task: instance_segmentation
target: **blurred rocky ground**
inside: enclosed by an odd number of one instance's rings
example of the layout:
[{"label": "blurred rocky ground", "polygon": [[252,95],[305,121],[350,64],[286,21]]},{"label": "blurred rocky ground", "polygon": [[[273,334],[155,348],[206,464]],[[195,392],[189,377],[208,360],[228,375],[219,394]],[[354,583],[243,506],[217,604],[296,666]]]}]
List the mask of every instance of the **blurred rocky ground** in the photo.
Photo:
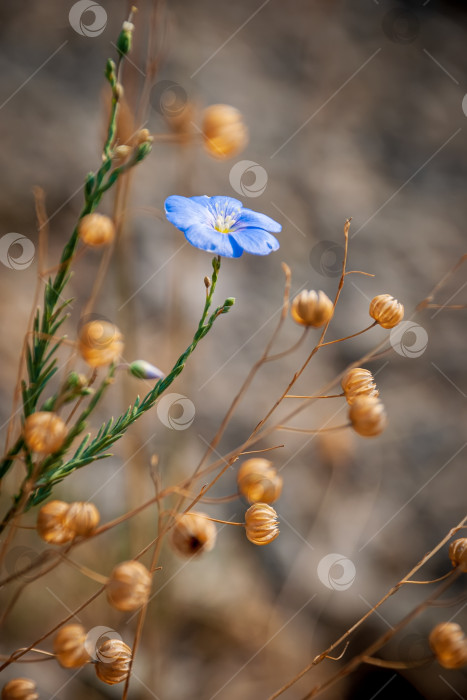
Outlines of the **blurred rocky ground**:
[{"label": "blurred rocky ground", "polygon": [[[281,260],[293,270],[292,290],[319,288],[333,296],[337,285],[345,218],[352,216],[349,269],[371,272],[375,277],[348,276],[328,338],[344,337],[368,325],[368,303],[375,294],[390,293],[404,303],[411,327],[398,349],[370,363],[391,421],[385,433],[374,441],[338,433],[326,440],[280,432],[259,447],[286,444],[271,457],[285,479],[284,492],[277,506],[282,534],[270,547],[254,548],[236,528],[222,527],[215,551],[187,565],[164,551],[130,697],[166,700],[254,700],[268,697],[361,616],[465,515],[466,394],[465,351],[467,337],[464,311],[431,310],[415,314],[415,307],[466,251],[467,99],[465,4],[461,2],[360,0],[234,2],[173,0],[167,3],[159,31],[160,67],[145,124],[153,133],[167,132],[167,83],[175,83],[177,99],[194,105],[196,124],[203,105],[229,103],[241,109],[251,133],[248,148],[232,161],[216,162],[199,148],[159,144],[134,176],[122,254],[116,255],[95,310],[123,328],[131,358],[143,357],[167,371],[192,338],[203,302],[203,277],[210,272],[210,256],[183,244],[183,237],[159,215],[168,194],[222,194],[238,197],[248,206],[268,214],[282,223],[281,250],[268,257],[223,261],[218,297],[236,296],[237,304],[203,341],[172,389],[195,404],[195,421],[186,431],[170,430],[153,414],[115,450],[115,457],[82,470],[57,489],[59,498],[95,501],[106,521],[153,491],[148,468],[150,454],[158,453],[164,485],[192,472],[250,366],[259,358],[281,311],[283,283]],[[32,189],[37,184],[45,190],[49,217],[49,263],[52,267],[81,209],[83,175],[98,166],[105,117],[103,68],[129,4],[119,0],[100,0],[106,16],[102,31],[86,37],[69,26],[70,1],[3,0],[0,7],[1,236],[14,231],[38,244]],[[95,584],[63,566],[24,593],[1,638],[3,654],[29,642],[95,590]],[[435,700],[467,696],[466,674],[431,664],[420,670],[365,669],[325,693],[325,698],[392,698],[398,693]],[[20,270],[0,264],[0,296],[3,336],[0,348],[0,419],[4,427],[9,415],[19,352],[38,270],[36,262]],[[243,441],[285,387],[314,340],[294,354],[262,370],[240,406],[218,450],[221,455]],[[413,585],[398,593],[353,638],[342,662],[326,661],[283,696],[298,699],[405,614],[432,589]],[[89,667],[75,676],[51,664],[32,664],[4,673],[36,677],[42,697],[121,698],[120,688],[103,688]],[[78,560],[104,573],[154,537],[154,516],[145,515],[130,529],[123,526],[75,554]],[[312,394],[386,336],[375,330],[320,352],[300,379],[295,393]],[[450,618],[467,628],[465,612],[461,604],[424,612],[381,653],[386,659],[413,659],[428,655],[426,636],[434,624]],[[136,20],[135,48],[125,75],[128,100],[133,106],[141,90],[151,2],[142,0]],[[72,339],[99,266],[100,254],[88,253],[78,261],[71,285],[75,299],[67,331]],[[334,552],[355,566],[355,582],[341,590],[327,588],[317,574],[319,561]],[[98,601],[79,615],[84,626],[109,625],[131,642],[135,622]],[[346,410],[340,400],[318,401],[293,423],[308,428],[345,423]],[[135,379],[113,389],[96,422],[123,408],[143,388]],[[461,267],[439,294],[440,303],[466,303],[466,273]],[[444,574],[450,567],[446,546],[416,577],[427,580]],[[215,518],[241,520],[246,504],[235,502],[205,507]],[[288,319],[277,345],[280,351],[296,341],[301,331]],[[24,530],[16,542],[34,552],[43,548],[35,534]],[[235,491],[234,469],[215,487],[217,496]],[[231,175],[232,166],[245,159],[257,164],[239,180]],[[17,474],[2,491],[4,509],[17,480]],[[349,574],[337,563],[330,580]],[[101,207],[111,213],[111,197]]]}]

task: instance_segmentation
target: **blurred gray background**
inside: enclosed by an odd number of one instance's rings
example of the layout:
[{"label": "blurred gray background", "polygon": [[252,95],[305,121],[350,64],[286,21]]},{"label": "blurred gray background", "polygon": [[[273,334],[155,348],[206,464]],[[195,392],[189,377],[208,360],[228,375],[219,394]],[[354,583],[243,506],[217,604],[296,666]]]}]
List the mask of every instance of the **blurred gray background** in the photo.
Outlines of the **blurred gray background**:
[{"label": "blurred gray background", "polygon": [[[465,224],[467,84],[465,4],[460,2],[313,1],[177,1],[162,3],[157,35],[159,69],[143,124],[155,134],[165,134],[186,106],[198,127],[202,108],[215,102],[240,108],[251,134],[246,151],[229,161],[215,161],[198,145],[159,144],[134,175],[125,234],[94,310],[115,322],[126,335],[126,359],[144,358],[167,371],[191,340],[204,300],[203,276],[210,273],[210,255],[184,244],[183,235],[162,219],[163,201],[169,194],[225,194],[282,222],[281,250],[265,259],[249,256],[223,261],[217,299],[234,296],[238,302],[201,344],[171,391],[187,396],[196,408],[194,423],[184,431],[167,429],[154,411],[115,448],[115,457],[84,469],[57,489],[58,498],[95,501],[105,522],[153,493],[148,469],[150,454],[158,453],[164,486],[192,472],[239,386],[273,331],[282,303],[282,260],[292,268],[292,291],[315,288],[334,296],[342,254],[344,220],[352,216],[349,267],[376,276],[349,275],[328,338],[345,336],[368,326],[368,305],[374,294],[391,293],[405,305],[406,315],[418,325],[403,337],[400,349],[370,363],[389,415],[389,427],[381,437],[369,441],[346,432],[325,439],[280,432],[259,446],[286,445],[270,455],[285,481],[278,507],[282,535],[270,547],[254,548],[237,528],[222,527],[214,552],[187,564],[164,550],[129,697],[192,700],[266,699],[359,618],[464,516],[466,434],[465,311],[430,310],[414,315],[415,307],[466,251]],[[38,243],[32,189],[35,184],[45,189],[50,220],[49,263],[53,267],[81,209],[83,175],[98,167],[106,112],[103,70],[128,9],[128,2],[101,0],[107,20],[94,36],[84,36],[69,25],[70,1],[2,0],[0,11],[1,236],[14,231]],[[96,584],[64,566],[25,590],[1,637],[2,654],[29,643],[94,591]],[[403,691],[407,697],[433,699],[467,697],[467,675],[432,665],[402,672],[365,667],[326,693],[324,698],[391,698]],[[21,271],[0,263],[0,295],[4,334],[0,349],[0,420],[8,421],[21,339],[25,330],[38,269],[36,261]],[[218,450],[222,455],[244,440],[288,383],[317,336],[313,333],[296,353],[263,369],[242,401]],[[283,696],[298,699],[399,620],[432,589],[413,585],[399,592],[354,635],[342,662],[324,662]],[[9,668],[4,679],[23,674],[37,679],[41,698],[118,698],[122,688],[102,686],[89,667],[74,675],[51,663]],[[105,574],[156,536],[153,512],[77,550],[75,559]],[[312,394],[388,335],[375,328],[367,334],[320,351],[296,386],[296,393]],[[426,638],[433,624],[450,619],[467,628],[463,602],[426,611],[380,653],[386,659],[413,660],[429,654]],[[140,0],[131,62],[124,75],[125,93],[134,110],[143,84],[151,2]],[[75,300],[66,332],[72,339],[98,269],[100,253],[88,252],[78,260],[71,286]],[[352,560],[356,580],[344,590],[329,590],[317,576],[318,563],[330,552]],[[114,628],[131,644],[135,621],[98,601],[79,615],[86,628],[100,624]],[[347,411],[340,399],[317,402],[292,423],[307,428],[344,424]],[[93,427],[147,389],[135,379],[114,386]],[[6,565],[8,572],[44,546],[34,532],[23,531]],[[439,303],[465,304],[466,268],[460,268],[438,295]],[[202,508],[220,519],[241,520],[247,504],[238,501]],[[446,547],[416,576],[422,580],[441,576],[450,568]],[[286,349],[298,339],[300,330],[288,319],[276,349]],[[211,495],[224,496],[235,492],[235,469],[230,469]],[[256,164],[237,181],[230,169],[244,159]],[[2,490],[4,510],[20,476],[20,468]],[[111,213],[113,200],[110,194],[100,208]],[[330,579],[346,574],[337,568]]]}]

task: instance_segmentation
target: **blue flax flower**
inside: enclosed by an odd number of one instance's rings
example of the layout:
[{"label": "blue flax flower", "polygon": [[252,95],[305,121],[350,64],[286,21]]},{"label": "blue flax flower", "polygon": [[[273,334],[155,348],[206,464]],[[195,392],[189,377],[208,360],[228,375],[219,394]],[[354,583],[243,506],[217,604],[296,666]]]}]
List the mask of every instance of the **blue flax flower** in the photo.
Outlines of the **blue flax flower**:
[{"label": "blue flax flower", "polygon": [[244,251],[258,255],[266,255],[279,248],[279,242],[271,233],[281,232],[281,225],[266,215],[244,208],[239,200],[223,196],[196,196],[188,198],[182,196],[172,195],[165,202],[165,211],[168,221],[183,232],[189,243],[200,249],[226,257],[240,258]]}]

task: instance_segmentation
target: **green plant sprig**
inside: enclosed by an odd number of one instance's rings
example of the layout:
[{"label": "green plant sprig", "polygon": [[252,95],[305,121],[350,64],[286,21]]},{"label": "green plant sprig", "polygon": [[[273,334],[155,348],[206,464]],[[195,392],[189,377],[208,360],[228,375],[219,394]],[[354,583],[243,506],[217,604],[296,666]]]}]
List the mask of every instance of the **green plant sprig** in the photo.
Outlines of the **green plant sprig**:
[{"label": "green plant sprig", "polygon": [[212,280],[198,327],[191,343],[177,361],[170,372],[164,379],[158,380],[154,387],[142,400],[138,396],[133,405],[115,420],[112,418],[101,426],[95,438],[90,442],[90,434],[85,436],[72,458],[64,463],[62,458],[73,439],[85,429],[85,421],[97,403],[106,387],[112,381],[114,370],[113,367],[92,399],[86,410],[81,414],[60,453],[51,456],[44,464],[41,475],[36,482],[35,489],[28,502],[26,509],[41,502],[50,495],[53,486],[74,471],[92,462],[112,456],[105,451],[124,435],[128,427],[154,406],[161,395],[183,370],[186,362],[201,339],[205,337],[219,316],[228,312],[234,304],[234,298],[227,298],[222,305],[217,307],[206,321],[215,291],[220,265],[220,258],[214,258],[212,262],[213,270]]},{"label": "green plant sprig", "polygon": [[[22,407],[23,419],[35,411],[40,397],[46,386],[58,369],[55,354],[64,339],[55,340],[56,333],[68,317],[64,311],[73,300],[69,299],[57,306],[70,277],[71,266],[79,239],[78,230],[79,223],[82,218],[96,209],[100,202],[104,193],[114,185],[120,176],[145,158],[151,150],[151,144],[147,142],[139,145],[128,162],[121,166],[112,169],[113,160],[112,147],[116,137],[116,119],[121,90],[118,79],[122,58],[120,54],[117,63],[109,59],[106,66],[105,74],[112,90],[112,104],[106,141],[103,147],[103,162],[98,170],[87,175],[84,187],[85,202],[72,235],[62,251],[58,270],[54,278],[49,277],[45,287],[42,315],[39,308],[34,319],[32,341],[26,348],[26,361],[28,381],[22,381]],[[24,440],[20,436],[0,462],[0,479],[9,471],[17,456],[25,447]]]}]

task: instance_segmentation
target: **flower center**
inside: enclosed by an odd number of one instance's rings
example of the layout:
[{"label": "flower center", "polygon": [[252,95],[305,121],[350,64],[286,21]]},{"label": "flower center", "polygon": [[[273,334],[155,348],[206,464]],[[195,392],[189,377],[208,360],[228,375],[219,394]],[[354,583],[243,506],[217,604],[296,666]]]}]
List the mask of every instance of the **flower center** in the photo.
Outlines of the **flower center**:
[{"label": "flower center", "polygon": [[218,231],[222,233],[229,233],[236,221],[235,217],[228,215],[226,217],[225,213],[218,212],[215,221],[214,228]]}]

